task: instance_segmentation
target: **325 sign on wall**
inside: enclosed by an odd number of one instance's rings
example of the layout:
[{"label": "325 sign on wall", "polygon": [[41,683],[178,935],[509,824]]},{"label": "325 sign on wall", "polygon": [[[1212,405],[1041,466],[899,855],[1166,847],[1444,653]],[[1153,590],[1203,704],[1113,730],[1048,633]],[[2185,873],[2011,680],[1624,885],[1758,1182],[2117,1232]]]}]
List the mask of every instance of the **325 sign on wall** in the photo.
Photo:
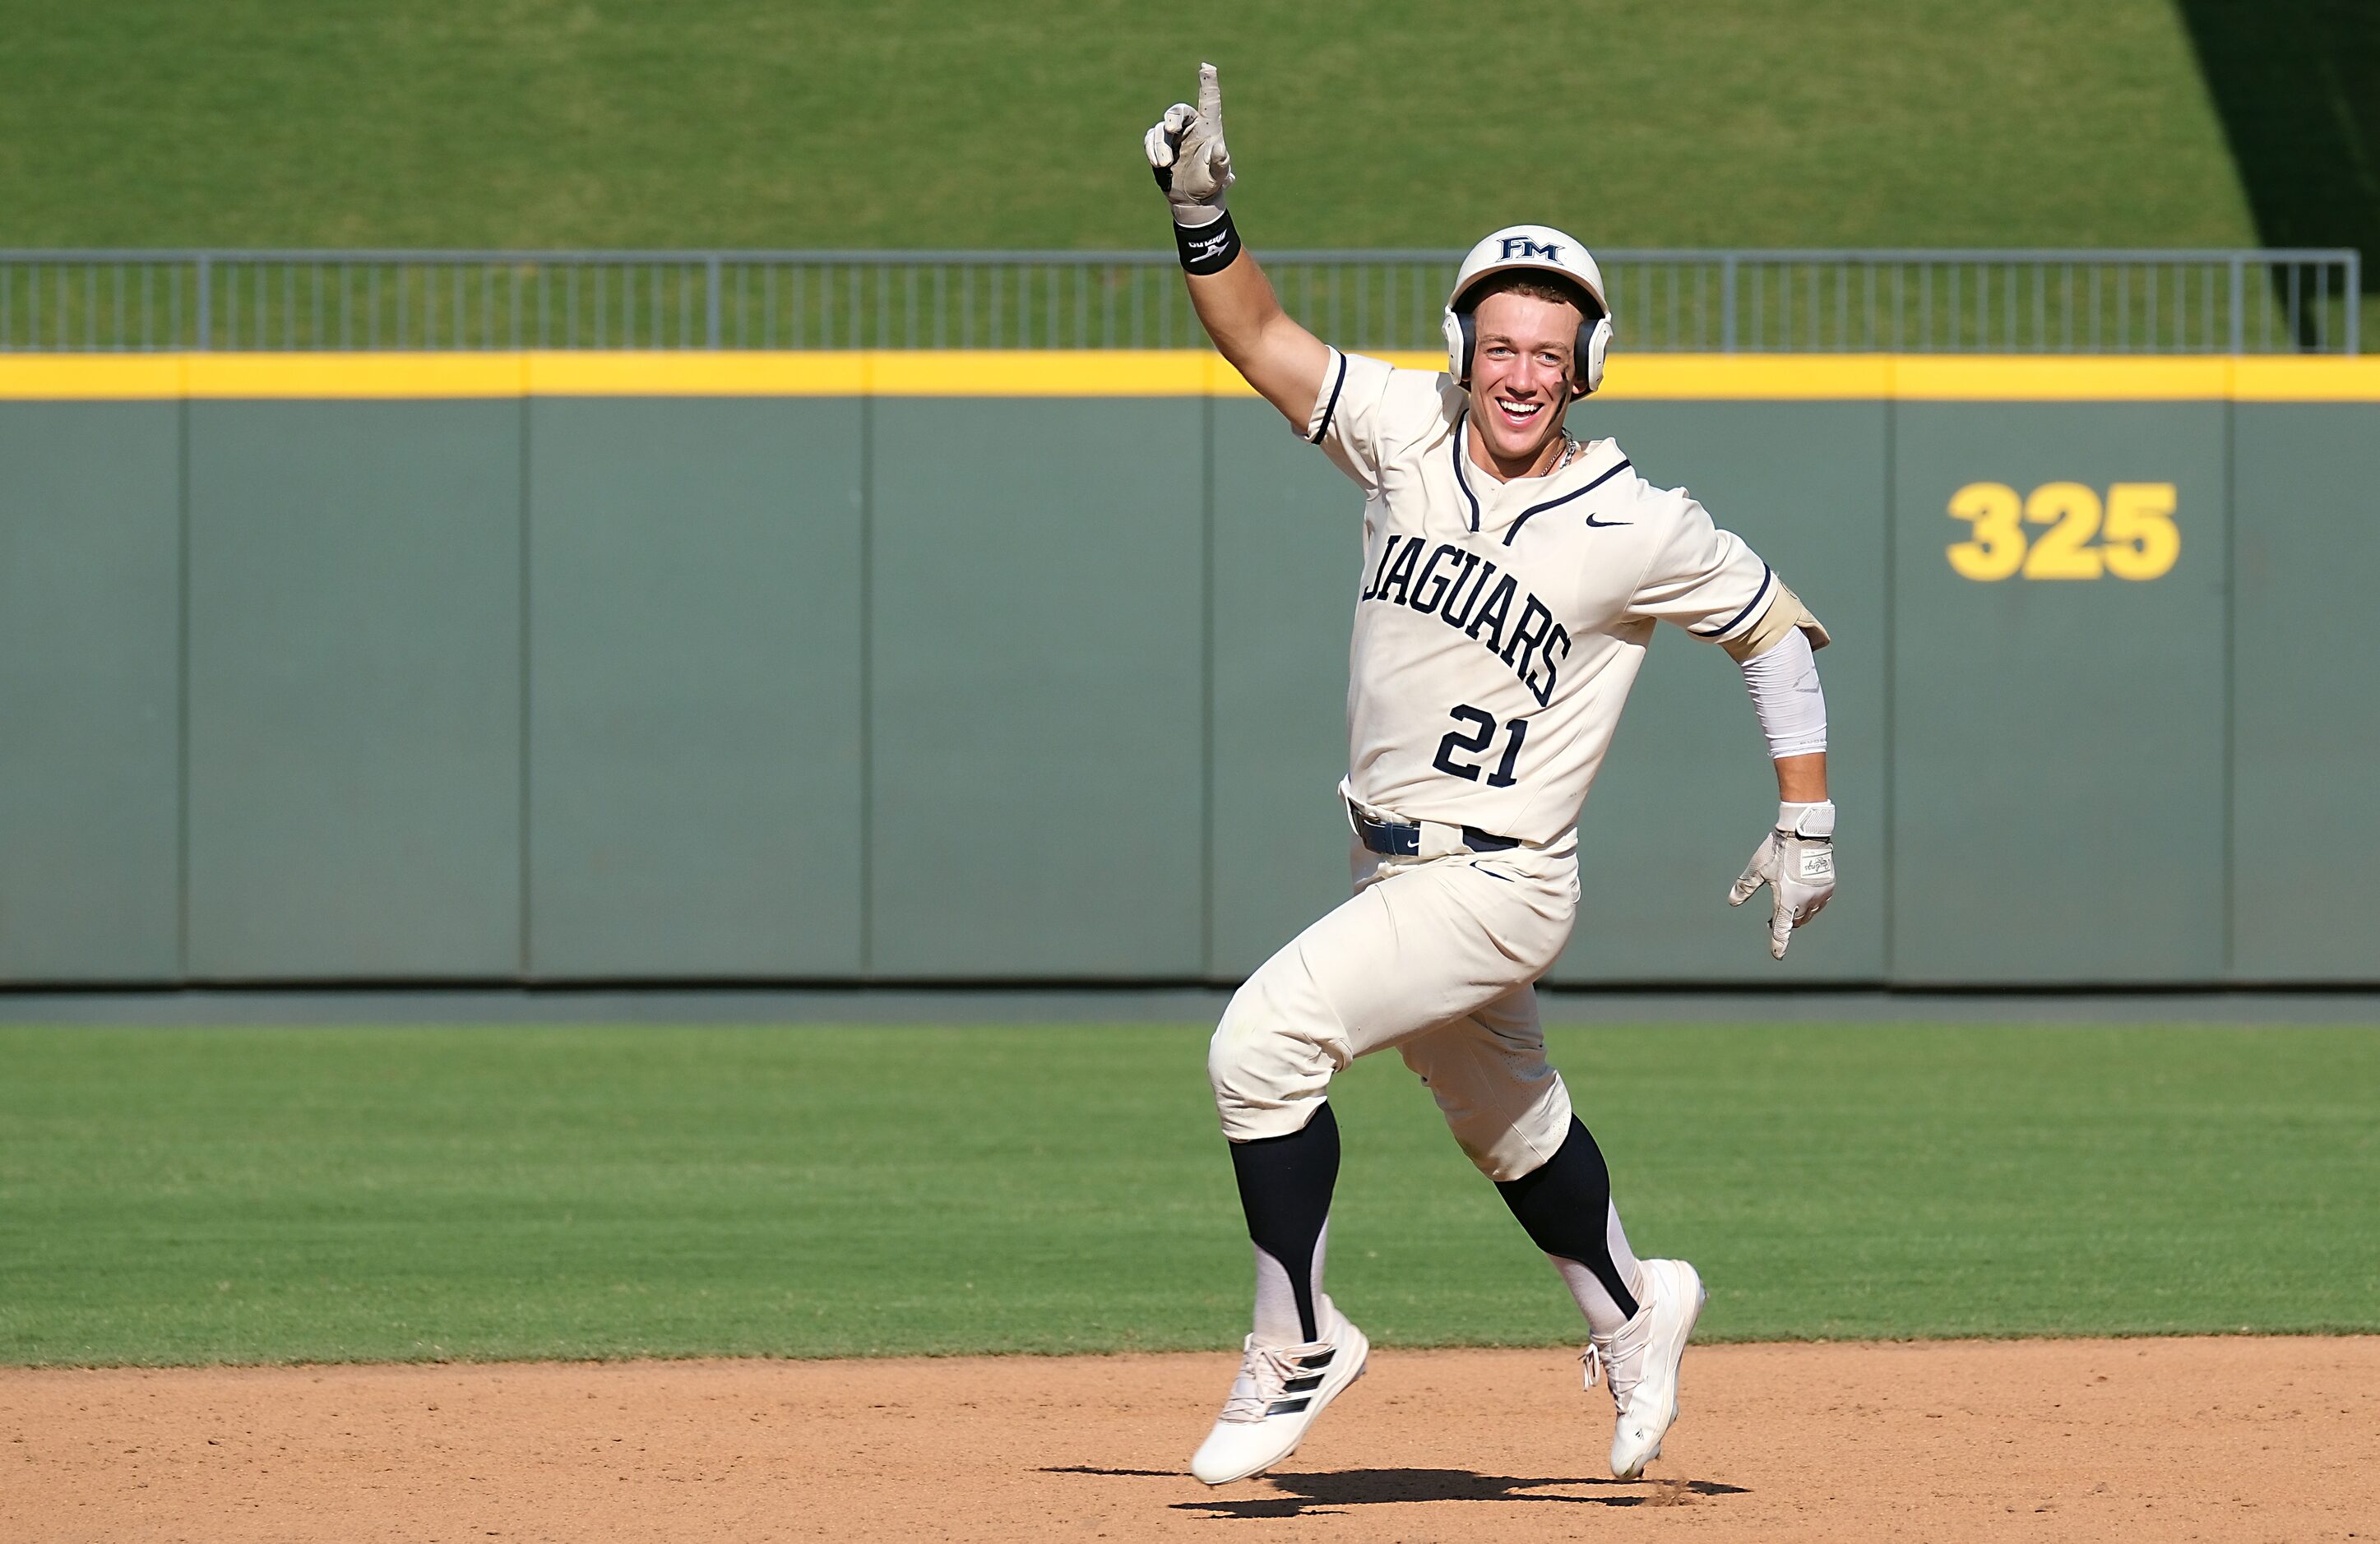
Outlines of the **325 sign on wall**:
[{"label": "325 sign on wall", "polygon": [[2173,569],[2181,548],[2176,517],[2176,489],[2171,483],[2115,483],[2102,495],[2088,485],[2073,482],[2048,482],[2022,496],[2005,484],[1980,482],[1961,487],[1949,501],[1948,514],[1972,526],[1971,537],[1946,549],[1949,565],[1963,578],[1990,583],[2019,576],[2035,580],[2096,580],[2106,576],[2132,581],[2155,580]]}]

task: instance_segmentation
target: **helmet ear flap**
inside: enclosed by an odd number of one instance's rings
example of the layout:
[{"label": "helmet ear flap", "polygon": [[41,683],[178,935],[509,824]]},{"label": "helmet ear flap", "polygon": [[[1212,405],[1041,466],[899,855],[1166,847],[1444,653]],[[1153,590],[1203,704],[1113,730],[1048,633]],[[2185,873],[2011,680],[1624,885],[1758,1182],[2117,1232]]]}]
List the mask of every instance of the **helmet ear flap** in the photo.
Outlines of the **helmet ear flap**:
[{"label": "helmet ear flap", "polygon": [[1608,352],[1613,338],[1613,331],[1609,316],[1598,316],[1592,324],[1581,324],[1574,348],[1574,358],[1582,367],[1580,377],[1573,388],[1574,396],[1583,397],[1598,390],[1603,380]]},{"label": "helmet ear flap", "polygon": [[1471,312],[1449,309],[1443,314],[1442,332],[1448,353],[1449,372],[1458,386],[1468,387],[1475,345],[1475,323]]}]

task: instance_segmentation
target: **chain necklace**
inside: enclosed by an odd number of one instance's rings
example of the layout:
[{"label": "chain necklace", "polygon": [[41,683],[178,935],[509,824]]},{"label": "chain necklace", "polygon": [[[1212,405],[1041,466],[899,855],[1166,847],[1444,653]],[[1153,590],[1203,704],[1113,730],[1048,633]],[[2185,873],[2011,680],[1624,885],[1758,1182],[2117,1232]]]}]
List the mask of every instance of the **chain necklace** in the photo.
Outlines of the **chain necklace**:
[{"label": "chain necklace", "polygon": [[1549,476],[1560,473],[1574,457],[1581,448],[1581,442],[1565,433],[1563,451],[1555,464],[1546,475]]}]

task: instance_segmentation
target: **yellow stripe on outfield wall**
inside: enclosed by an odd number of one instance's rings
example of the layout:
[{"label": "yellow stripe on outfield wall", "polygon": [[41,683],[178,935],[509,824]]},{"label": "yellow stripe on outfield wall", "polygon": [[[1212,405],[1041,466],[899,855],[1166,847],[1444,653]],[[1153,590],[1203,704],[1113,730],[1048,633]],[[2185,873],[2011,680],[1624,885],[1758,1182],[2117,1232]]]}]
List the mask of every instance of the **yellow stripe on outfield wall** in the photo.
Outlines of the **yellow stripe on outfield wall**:
[{"label": "yellow stripe on outfield wall", "polygon": [[871,394],[889,396],[1204,396],[1216,391],[1220,374],[1236,375],[1213,353],[1201,350],[1161,351],[877,351],[868,356]]},{"label": "yellow stripe on outfield wall", "polygon": [[540,396],[856,396],[867,394],[867,355],[857,351],[674,353],[548,351],[527,355],[527,392]]},{"label": "yellow stripe on outfield wall", "polygon": [[2380,402],[2380,355],[2346,357],[2283,357],[2244,356],[2232,361],[2232,395],[2234,400],[2269,402]]},{"label": "yellow stripe on outfield wall", "polygon": [[[1245,397],[1254,394],[1234,370],[1208,350],[1166,351],[949,351],[369,353],[0,356],[0,399],[63,400],[515,398],[528,396]],[[1614,400],[2145,401],[2380,402],[2380,356],[2033,356],[1744,354],[1614,356],[1603,394]],[[1400,367],[1439,368],[1443,359],[1432,352],[1385,355]]]},{"label": "yellow stripe on outfield wall", "polygon": [[1888,356],[1649,355],[1609,359],[1600,394],[1618,400],[1709,399],[1755,400],[1793,399],[1880,400],[1890,396],[1893,361]]},{"label": "yellow stripe on outfield wall", "polygon": [[193,399],[456,399],[520,397],[527,389],[527,356],[519,353],[426,353],[335,354],[196,354],[184,356],[185,394]]},{"label": "yellow stripe on outfield wall", "polygon": [[1891,396],[1896,400],[2053,402],[2069,401],[2222,400],[2229,394],[2231,359],[2221,356],[2113,357],[2106,356],[1904,356],[1893,357]]},{"label": "yellow stripe on outfield wall", "polygon": [[184,393],[183,356],[174,355],[78,356],[0,356],[0,400],[178,400]]}]

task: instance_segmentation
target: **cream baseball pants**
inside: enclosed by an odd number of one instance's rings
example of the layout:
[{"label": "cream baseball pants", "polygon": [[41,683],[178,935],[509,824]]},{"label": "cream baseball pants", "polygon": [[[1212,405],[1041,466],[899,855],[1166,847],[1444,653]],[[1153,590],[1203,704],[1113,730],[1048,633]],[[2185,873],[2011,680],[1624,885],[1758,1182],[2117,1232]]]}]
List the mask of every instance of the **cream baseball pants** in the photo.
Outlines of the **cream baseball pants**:
[{"label": "cream baseball pants", "polygon": [[1330,1077],[1357,1057],[1393,1045],[1429,1088],[1458,1144],[1492,1181],[1518,1179],[1549,1160],[1568,1133],[1572,1110],[1566,1088],[1546,1058],[1534,982],[1552,964],[1570,933],[1579,893],[1574,842],[1555,850],[1519,848],[1486,854],[1455,851],[1434,857],[1386,857],[1354,847],[1354,895],[1278,951],[1234,994],[1209,1044],[1208,1069],[1225,1136],[1235,1142],[1287,1135],[1302,1129],[1325,1098]]}]

